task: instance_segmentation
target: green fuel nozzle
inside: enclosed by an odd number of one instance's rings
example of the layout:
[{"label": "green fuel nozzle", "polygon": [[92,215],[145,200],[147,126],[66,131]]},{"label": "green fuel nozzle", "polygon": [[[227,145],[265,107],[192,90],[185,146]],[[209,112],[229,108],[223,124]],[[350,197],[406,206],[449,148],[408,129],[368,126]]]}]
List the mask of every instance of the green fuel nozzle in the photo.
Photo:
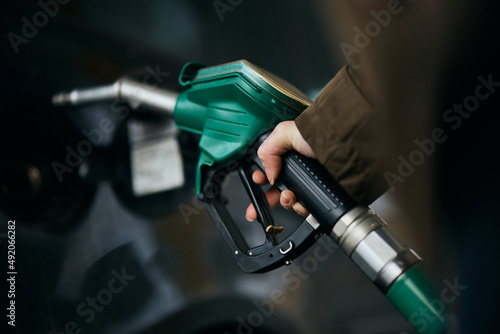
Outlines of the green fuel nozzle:
[{"label": "green fuel nozzle", "polygon": [[234,162],[243,157],[253,142],[262,134],[272,129],[282,121],[295,119],[312,101],[295,88],[273,75],[244,60],[211,67],[204,67],[199,63],[188,63],[183,67],[178,81],[189,89],[179,94],[174,112],[174,118],[177,126],[181,129],[201,135],[199,146],[201,153],[197,175],[197,192],[200,193],[203,175],[201,171],[205,166],[226,165],[230,162]]},{"label": "green fuel nozzle", "polygon": [[[368,208],[358,205],[317,161],[306,158],[295,152],[290,152],[283,157],[283,167],[276,185],[280,190],[291,189],[312,214],[292,235],[278,243],[273,238],[267,237],[265,248],[250,249],[237,229],[219,196],[203,197],[208,210],[242,269],[248,272],[263,272],[287,263],[300,254],[315,241],[318,235],[326,233],[336,241],[361,270],[387,297],[391,302],[412,325],[420,312],[430,313],[430,320],[420,333],[443,333],[446,327],[445,310],[437,309],[434,300],[439,297],[423,267],[421,259],[383,221]],[[179,95],[174,114],[177,125],[181,128],[201,135],[200,146],[202,153],[198,164],[197,186],[200,193],[220,194],[221,182],[212,182],[224,178],[227,164],[237,162],[240,175],[253,204],[257,208],[259,219],[264,229],[273,224],[267,203],[259,190],[252,186],[247,169],[251,162],[263,168],[254,153],[266,136],[266,132],[282,121],[294,119],[312,102],[296,89],[282,80],[245,61],[239,61],[205,69],[196,63],[186,65],[180,77],[180,82],[190,88]]]}]

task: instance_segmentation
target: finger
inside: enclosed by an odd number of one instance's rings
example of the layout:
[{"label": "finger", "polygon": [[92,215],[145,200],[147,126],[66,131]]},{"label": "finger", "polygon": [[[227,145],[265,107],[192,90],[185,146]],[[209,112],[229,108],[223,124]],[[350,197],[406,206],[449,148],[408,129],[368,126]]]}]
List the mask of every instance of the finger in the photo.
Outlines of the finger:
[{"label": "finger", "polygon": [[[266,177],[273,186],[275,181],[278,177],[279,173],[282,167],[281,155],[277,154],[273,154],[266,152],[268,151],[267,146],[262,148],[262,157],[259,153],[259,156],[261,160],[264,168]],[[260,152],[260,148],[259,151]]]},{"label": "finger", "polygon": [[296,198],[293,192],[289,190],[284,190],[281,194],[280,200],[280,204],[286,209],[288,210],[292,210],[296,212],[301,216],[305,216],[309,215],[309,211],[302,206],[299,202],[297,202]]},{"label": "finger", "polygon": [[309,215],[309,211],[302,206],[299,202],[295,202],[292,206],[294,211],[298,213],[300,215],[306,217]]},{"label": "finger", "polygon": [[[278,205],[280,201],[280,193],[278,189],[274,187],[273,187],[266,191],[265,196],[270,208],[272,209]],[[247,221],[255,221],[257,218],[257,214],[253,205],[254,204],[250,204],[247,208],[246,212],[245,217]]]},{"label": "finger", "polygon": [[282,166],[281,156],[288,151],[293,149],[306,156],[312,158],[316,158],[316,157],[309,144],[304,139],[298,129],[294,121],[286,121],[278,124],[271,134],[258,149],[258,155],[261,160],[266,171],[266,175],[270,183],[273,185],[278,176]]},{"label": "finger", "polygon": [[245,219],[250,222],[255,221],[257,218],[256,210],[255,209],[253,205],[254,204],[250,204],[247,208],[246,210]]},{"label": "finger", "polygon": [[270,183],[273,185],[278,176],[282,166],[281,155],[282,155],[292,148],[292,141],[289,134],[290,130],[294,125],[292,121],[284,122],[277,125],[275,129],[259,148],[258,155],[261,160],[266,171],[266,175]]},{"label": "finger", "polygon": [[292,205],[296,202],[296,198],[293,192],[289,190],[284,190],[281,194],[280,199],[280,203],[285,209],[289,210],[293,210],[293,209]]},{"label": "finger", "polygon": [[268,180],[265,174],[259,169],[257,169],[252,175],[253,182],[259,185],[264,185],[268,183]]}]

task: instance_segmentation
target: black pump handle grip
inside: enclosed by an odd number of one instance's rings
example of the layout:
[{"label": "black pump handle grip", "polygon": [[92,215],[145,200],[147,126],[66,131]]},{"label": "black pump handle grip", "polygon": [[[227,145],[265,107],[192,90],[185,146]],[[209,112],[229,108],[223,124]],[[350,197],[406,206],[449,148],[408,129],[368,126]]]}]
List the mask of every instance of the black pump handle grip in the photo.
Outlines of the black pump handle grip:
[{"label": "black pump handle grip", "polygon": [[[309,158],[295,151],[290,151],[282,156],[282,169],[274,185],[281,191],[288,189],[293,191],[297,199],[316,219],[320,224],[320,228],[322,232],[329,233],[335,224],[343,215],[357,204],[346,192],[318,160]],[[256,146],[260,146],[270,134],[266,133],[260,136],[256,142]],[[255,162],[263,171],[262,162],[257,158]]]}]

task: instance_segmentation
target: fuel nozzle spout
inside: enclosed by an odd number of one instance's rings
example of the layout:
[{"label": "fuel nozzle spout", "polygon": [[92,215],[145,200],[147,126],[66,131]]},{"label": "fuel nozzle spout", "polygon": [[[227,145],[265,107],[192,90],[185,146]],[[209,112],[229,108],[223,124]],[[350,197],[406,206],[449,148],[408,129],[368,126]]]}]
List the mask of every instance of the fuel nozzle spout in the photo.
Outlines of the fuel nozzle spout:
[{"label": "fuel nozzle spout", "polygon": [[125,102],[134,110],[142,106],[164,114],[172,116],[177,101],[178,93],[167,89],[155,87],[126,77],[122,77],[112,84],[87,88],[73,90],[69,92],[62,92],[57,94],[52,97],[52,103],[56,106],[65,106],[70,105],[74,106],[97,102],[117,100]]}]

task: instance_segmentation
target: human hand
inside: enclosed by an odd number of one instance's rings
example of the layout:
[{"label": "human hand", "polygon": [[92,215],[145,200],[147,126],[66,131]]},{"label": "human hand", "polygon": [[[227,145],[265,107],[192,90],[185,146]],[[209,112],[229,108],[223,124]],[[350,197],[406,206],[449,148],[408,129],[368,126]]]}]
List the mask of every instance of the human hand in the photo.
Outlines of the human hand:
[{"label": "human hand", "polygon": [[[256,170],[252,176],[253,180],[256,184],[263,185],[269,183],[273,184],[278,177],[282,166],[281,156],[290,150],[294,150],[310,158],[316,158],[316,157],[310,146],[304,139],[297,128],[294,121],[286,121],[278,124],[271,134],[258,149],[258,155],[265,169],[265,174],[260,170]],[[279,202],[286,209],[295,211],[302,216],[307,216],[309,213],[301,204],[297,202],[294,194],[291,190],[286,190],[280,193],[277,188],[271,187],[265,194],[267,200],[271,208],[275,207]],[[247,207],[246,214],[247,221],[253,221],[257,219],[257,214],[252,203]]]}]

